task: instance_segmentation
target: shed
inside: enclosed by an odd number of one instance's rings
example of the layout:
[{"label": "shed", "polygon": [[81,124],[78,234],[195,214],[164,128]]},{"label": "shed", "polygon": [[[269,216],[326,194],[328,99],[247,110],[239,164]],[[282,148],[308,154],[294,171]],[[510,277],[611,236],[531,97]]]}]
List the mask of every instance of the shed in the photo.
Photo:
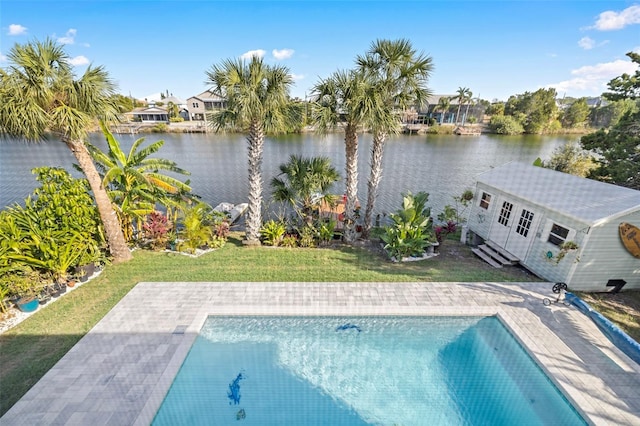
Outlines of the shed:
[{"label": "shed", "polygon": [[[640,191],[605,183],[523,163],[511,162],[492,169],[478,175],[474,199],[468,222],[471,242],[483,250],[482,257],[512,259],[542,278],[552,282],[564,282],[574,291],[608,291],[620,289],[616,285],[626,283],[624,289],[640,289],[640,258],[636,257],[640,252],[626,246],[640,244],[640,230],[635,234],[628,231],[640,226]],[[622,237],[621,228],[625,230],[627,241]]]}]

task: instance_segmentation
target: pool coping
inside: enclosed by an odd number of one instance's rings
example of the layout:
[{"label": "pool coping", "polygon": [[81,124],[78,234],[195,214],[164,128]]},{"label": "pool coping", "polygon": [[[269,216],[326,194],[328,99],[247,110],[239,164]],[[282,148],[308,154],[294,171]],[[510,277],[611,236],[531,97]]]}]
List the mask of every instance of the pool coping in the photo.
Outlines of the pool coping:
[{"label": "pool coping", "polygon": [[363,283],[346,282],[282,283],[211,282],[207,283],[160,283],[144,282],[137,285],[0,419],[8,423],[120,425],[125,424],[146,425],[150,424],[203,324],[210,315],[233,315],[360,316],[367,315],[428,316],[497,316],[589,424],[640,424],[640,367],[612,344],[588,318],[575,308],[557,304],[543,306],[542,299],[550,296],[551,283],[395,283],[391,282]]}]

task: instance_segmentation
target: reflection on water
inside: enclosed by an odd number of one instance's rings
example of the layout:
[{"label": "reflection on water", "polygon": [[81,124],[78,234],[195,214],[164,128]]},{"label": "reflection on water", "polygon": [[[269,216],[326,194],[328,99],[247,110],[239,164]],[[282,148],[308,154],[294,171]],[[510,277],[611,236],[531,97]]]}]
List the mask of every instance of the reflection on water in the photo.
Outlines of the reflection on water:
[{"label": "reflection on water", "polygon": [[[402,193],[424,191],[430,194],[430,206],[435,217],[446,204],[453,204],[452,197],[475,185],[475,176],[492,167],[511,161],[533,162],[537,157],[548,158],[554,149],[578,137],[538,136],[499,136],[495,135],[465,136],[400,135],[389,138],[385,151],[383,176],[379,190],[378,212],[390,212],[399,208]],[[156,156],[176,161],[179,167],[189,170],[193,191],[213,206],[221,202],[237,203],[246,201],[248,192],[247,175],[246,138],[242,135],[220,134],[149,134],[145,135],[116,135],[126,153],[137,138],[144,136],[149,143],[162,138],[166,142]],[[41,166],[60,166],[79,176],[72,166],[74,159],[68,148],[58,141],[31,144],[2,140],[0,144],[0,206],[21,202],[38,185],[30,169]],[[264,150],[263,174],[266,205],[270,204],[270,180],[279,173],[279,165],[287,161],[290,155],[315,156],[328,156],[344,178],[345,168],[343,134],[322,135],[304,134],[266,138]],[[365,204],[371,134],[360,135],[359,148],[358,196]],[[92,143],[106,151],[106,144],[101,134],[93,134],[90,139]],[[344,193],[344,179],[333,188],[336,193]]]}]

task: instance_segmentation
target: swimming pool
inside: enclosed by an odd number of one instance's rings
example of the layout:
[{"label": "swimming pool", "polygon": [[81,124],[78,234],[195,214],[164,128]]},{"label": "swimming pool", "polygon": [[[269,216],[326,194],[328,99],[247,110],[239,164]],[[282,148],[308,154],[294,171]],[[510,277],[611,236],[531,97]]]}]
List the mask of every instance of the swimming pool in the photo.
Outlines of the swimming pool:
[{"label": "swimming pool", "polygon": [[178,373],[154,420],[153,425],[194,424],[227,424],[241,420],[243,425],[358,425],[375,424],[386,425],[489,424],[493,425],[586,424],[573,408],[504,327],[496,317],[212,317],[207,320]]}]

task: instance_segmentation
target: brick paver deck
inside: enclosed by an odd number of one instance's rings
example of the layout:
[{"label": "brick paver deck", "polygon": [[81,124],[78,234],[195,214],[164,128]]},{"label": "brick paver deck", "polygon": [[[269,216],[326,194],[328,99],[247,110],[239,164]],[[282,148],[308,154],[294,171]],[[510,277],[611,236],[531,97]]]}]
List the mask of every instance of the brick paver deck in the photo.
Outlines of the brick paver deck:
[{"label": "brick paver deck", "polygon": [[596,424],[640,424],[640,367],[614,347],[589,319],[574,308],[556,304],[545,307],[541,298],[553,296],[550,283],[194,283],[158,283],[144,282],[137,285],[18,402],[0,420],[0,424],[58,425],[148,425],[152,420],[203,323],[209,315],[498,315],[501,319],[589,423]]}]

